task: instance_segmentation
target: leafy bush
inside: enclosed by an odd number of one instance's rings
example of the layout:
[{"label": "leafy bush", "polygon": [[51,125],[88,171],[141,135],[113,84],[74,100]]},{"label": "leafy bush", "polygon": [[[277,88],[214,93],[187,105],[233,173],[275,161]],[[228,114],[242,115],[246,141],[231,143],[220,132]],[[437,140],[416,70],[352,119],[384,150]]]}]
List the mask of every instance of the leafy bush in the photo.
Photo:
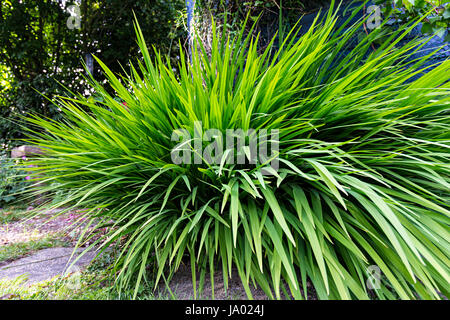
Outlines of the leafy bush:
[{"label": "leafy bush", "polygon": [[[149,277],[157,283],[170,278],[182,262],[190,262],[193,270],[200,272],[200,281],[209,272],[222,271],[225,287],[233,268],[237,269],[247,293],[251,297],[250,286],[255,282],[272,298],[280,298],[283,291],[298,299],[307,297],[307,281],[311,282],[320,299],[440,299],[439,291],[448,296],[449,212],[449,75],[450,61],[446,61],[414,82],[409,79],[422,72],[421,66],[427,58],[411,61],[405,60],[422,44],[416,41],[397,48],[397,44],[418,22],[394,32],[384,44],[374,51],[370,46],[377,33],[371,33],[344,57],[341,53],[356,36],[363,22],[350,26],[351,17],[338,31],[334,27],[338,18],[331,10],[323,21],[318,21],[301,37],[293,29],[278,50],[269,45],[263,54],[258,54],[254,39],[240,35],[230,39],[214,37],[211,56],[204,52],[200,42],[194,45],[193,60],[189,63],[184,53],[180,52],[179,77],[160,54],[152,61],[140,28],[136,27],[143,60],[137,62],[126,77],[118,77],[99,61],[115,94],[111,96],[102,84],[92,81],[93,89],[103,98],[95,101],[80,97],[62,98],[58,102],[67,119],[62,123],[37,116],[30,118],[31,122],[46,129],[45,133],[32,135],[33,142],[48,150],[45,158],[33,160],[35,175],[71,193],[57,205],[69,203],[91,209],[86,216],[101,218],[96,228],[111,227],[94,245],[101,244],[103,249],[120,239],[124,242],[115,265],[117,272],[116,285],[119,290],[136,285]],[[279,170],[265,176],[261,165],[224,163],[229,152],[246,151],[235,144],[228,147],[217,164],[203,160],[198,164],[173,164],[170,152],[178,142],[170,140],[175,130],[186,129],[193,137],[196,121],[202,121],[203,130],[214,128],[225,134],[226,129],[279,129]],[[379,288],[372,290],[366,285],[376,265],[380,272]],[[185,141],[188,146],[207,142],[197,139]],[[57,191],[48,186],[35,192]]]},{"label": "leafy bush", "polygon": [[26,189],[27,185],[29,185],[26,178],[30,176],[25,176],[23,172],[19,168],[21,167],[18,160],[12,159],[3,154],[0,154],[0,206],[10,203],[18,199],[18,198]]},{"label": "leafy bush", "polygon": [[450,35],[448,31],[450,19],[450,3],[440,0],[421,0],[417,1],[403,0],[375,0],[374,3],[380,5],[382,10],[381,10],[386,19],[392,17],[398,21],[402,21],[404,22],[425,15],[427,15],[422,25],[421,32],[427,34],[436,33],[439,37],[443,37],[447,33],[445,41],[450,41]]}]

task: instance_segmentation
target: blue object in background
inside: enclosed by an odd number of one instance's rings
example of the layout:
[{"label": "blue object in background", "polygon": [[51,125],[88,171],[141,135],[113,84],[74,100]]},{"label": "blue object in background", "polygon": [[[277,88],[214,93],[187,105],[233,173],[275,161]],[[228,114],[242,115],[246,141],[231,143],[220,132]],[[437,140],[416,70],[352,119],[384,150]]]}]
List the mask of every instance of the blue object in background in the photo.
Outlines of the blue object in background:
[{"label": "blue object in background", "polygon": [[[397,44],[398,47],[406,44],[415,38],[423,39],[429,41],[419,50],[408,58],[409,62],[426,56],[439,48],[441,48],[430,57],[429,57],[422,67],[425,67],[424,73],[433,69],[433,67],[450,58],[450,46],[448,42],[444,41],[445,37],[445,33],[441,38],[436,35],[425,35],[421,33],[422,24],[418,24],[414,29]],[[355,9],[363,4],[363,2],[350,2],[352,3],[343,4],[338,11],[338,20],[336,26],[337,28],[350,17],[353,9]],[[320,13],[313,13],[303,16],[300,23],[300,34],[305,33],[310,27],[318,14],[320,14],[319,20],[327,14],[328,10],[325,9]],[[350,39],[348,45],[340,55],[342,57],[346,56],[358,43],[358,39],[354,38],[355,39]],[[350,25],[357,22],[359,19],[363,18],[363,12],[359,11],[348,25]],[[410,81],[415,80],[421,76],[421,73],[411,78]],[[367,2],[366,7],[370,6],[372,2]]]},{"label": "blue object in background", "polygon": [[191,26],[194,12],[195,0],[186,0],[187,16],[187,21],[188,37],[188,41],[189,53],[190,61],[192,61],[192,50],[191,45],[192,43]]},{"label": "blue object in background", "polygon": [[[423,35],[421,32],[421,24],[418,24],[398,45],[400,46],[417,37],[429,40],[420,50],[412,55],[408,60],[414,60],[426,56],[438,48],[442,47],[436,52],[425,62],[424,67],[431,66],[424,72],[431,70],[433,66],[449,58],[450,56],[450,48],[449,43],[444,41],[445,37],[445,33],[441,38],[437,36]],[[189,45],[189,57],[192,62],[192,39],[191,28],[195,4],[195,0],[186,0],[188,37]],[[342,5],[338,11],[338,19],[336,27],[338,27],[351,15],[352,10],[362,5],[362,2],[352,2]],[[319,13],[313,13],[302,16],[301,23],[300,34],[305,33],[310,27],[318,14],[320,15],[319,20],[326,15],[328,10],[324,9]],[[344,56],[357,45],[358,41],[357,39],[351,39],[348,47],[343,51],[341,56]],[[363,13],[361,10],[352,20],[349,25],[356,23],[359,19],[363,18]],[[421,76],[419,74],[410,79],[411,81],[416,79]],[[370,6],[372,2],[368,2],[365,6]],[[226,0],[226,7],[228,7],[228,0]],[[270,35],[265,35],[270,38]]]}]

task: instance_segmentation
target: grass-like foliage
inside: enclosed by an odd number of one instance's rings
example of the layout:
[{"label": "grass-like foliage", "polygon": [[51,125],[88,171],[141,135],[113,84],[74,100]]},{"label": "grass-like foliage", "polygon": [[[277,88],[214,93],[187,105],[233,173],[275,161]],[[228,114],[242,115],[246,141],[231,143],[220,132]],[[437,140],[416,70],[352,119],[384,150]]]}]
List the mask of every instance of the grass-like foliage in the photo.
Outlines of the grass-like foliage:
[{"label": "grass-like foliage", "polygon": [[[301,37],[294,29],[276,49],[272,42],[261,54],[252,36],[214,36],[211,54],[203,52],[201,43],[193,43],[192,61],[181,51],[178,72],[159,54],[153,62],[140,30],[136,25],[137,37],[143,59],[136,61],[126,76],[117,76],[98,60],[108,79],[107,85],[90,80],[100,99],[62,98],[58,102],[67,119],[58,123],[35,115],[29,120],[46,131],[33,136],[32,142],[46,149],[46,156],[32,162],[34,178],[47,184],[39,192],[67,191],[67,197],[56,205],[88,208],[85,215],[94,217],[98,228],[110,226],[108,233],[98,240],[104,247],[118,240],[122,241],[121,254],[116,263],[118,289],[136,285],[145,280],[164,284],[183,262],[192,265],[194,280],[203,282],[205,275],[223,272],[225,287],[233,269],[237,271],[249,296],[255,283],[271,298],[290,296],[300,300],[308,296],[307,283],[311,282],[319,299],[440,299],[440,293],[449,296],[449,142],[450,136],[449,89],[450,61],[446,61],[416,80],[410,79],[421,72],[421,65],[427,58],[407,62],[406,58],[421,47],[417,41],[398,47],[398,43],[414,25],[393,33],[383,45],[374,50],[371,45],[376,33],[360,39],[357,45],[345,57],[341,54],[361,29],[362,22],[336,27],[337,16],[331,12],[322,21],[318,21]],[[170,152],[177,142],[171,141],[173,130],[186,129],[194,136],[195,121],[201,121],[204,129],[279,129],[279,171],[263,176],[261,166],[229,163],[173,164]],[[377,278],[381,279],[368,286],[366,281]]]}]

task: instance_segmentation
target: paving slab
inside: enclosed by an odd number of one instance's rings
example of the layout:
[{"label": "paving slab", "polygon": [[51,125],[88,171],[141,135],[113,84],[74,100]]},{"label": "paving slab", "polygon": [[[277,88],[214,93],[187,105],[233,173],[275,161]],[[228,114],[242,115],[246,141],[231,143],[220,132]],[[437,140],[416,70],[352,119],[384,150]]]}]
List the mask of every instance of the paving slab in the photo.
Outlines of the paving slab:
[{"label": "paving slab", "polygon": [[62,275],[78,271],[82,268],[90,263],[96,256],[96,252],[92,251],[85,253],[72,267],[70,265],[84,249],[83,248],[79,248],[71,259],[70,258],[75,248],[57,247],[55,248],[49,248],[41,250],[29,256],[19,259],[7,264],[0,266],[0,279],[14,279],[20,276],[25,275],[27,278],[26,284],[31,284],[43,281],[48,280],[58,275]]}]

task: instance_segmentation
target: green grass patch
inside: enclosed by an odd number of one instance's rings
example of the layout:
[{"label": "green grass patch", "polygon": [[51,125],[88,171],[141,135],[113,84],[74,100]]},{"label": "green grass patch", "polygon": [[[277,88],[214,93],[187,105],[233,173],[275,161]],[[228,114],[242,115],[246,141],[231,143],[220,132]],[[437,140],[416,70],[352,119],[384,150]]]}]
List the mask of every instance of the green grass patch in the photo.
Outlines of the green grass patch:
[{"label": "green grass patch", "polygon": [[24,218],[28,217],[31,214],[27,211],[25,206],[12,206],[0,209],[0,225],[3,224],[19,221]]},{"label": "green grass patch", "polygon": [[47,248],[68,246],[68,243],[53,236],[40,239],[23,242],[15,243],[4,246],[0,246],[0,263],[5,262],[12,261],[17,259],[31,254],[39,250]]},{"label": "green grass patch", "polygon": [[26,280],[24,276],[11,280],[0,280],[0,298],[6,299],[35,300],[104,300],[110,298],[110,288],[102,285],[103,274],[85,273],[73,274],[61,279],[58,277],[35,284],[29,285],[25,284]]}]

